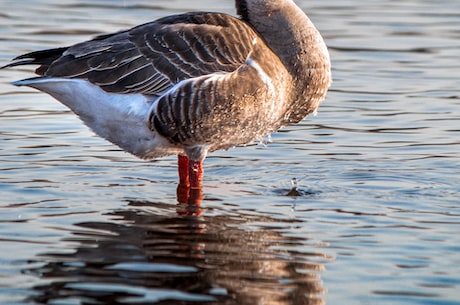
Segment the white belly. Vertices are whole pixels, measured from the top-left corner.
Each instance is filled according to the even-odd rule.
[[[146,96],[139,94],[120,94],[108,93],[87,81],[80,79],[48,78],[44,77],[17,81],[12,84],[19,86],[29,86],[49,94],[76,113],[84,123],[88,126],[98,135],[121,147],[125,151],[144,159],[151,159],[172,154],[182,153],[183,149],[173,145],[154,130],[149,129],[147,121],[152,103]]]

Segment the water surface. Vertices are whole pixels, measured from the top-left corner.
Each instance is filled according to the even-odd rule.
[[[257,144],[211,154],[205,162],[205,188],[201,207],[179,204],[176,195],[176,159],[171,157],[149,162],[138,160],[95,136],[66,109],[50,97],[27,88],[14,88],[8,82],[30,76],[32,69],[22,67],[0,72],[0,304],[456,304],[460,304],[460,126],[460,60],[460,2],[452,0],[430,2],[418,0],[388,1],[298,1],[299,5],[307,11],[327,41],[333,62],[334,83],[318,115],[274,134],[269,145]],[[193,10],[215,10],[233,13],[232,1],[144,1],[70,1],[38,0],[23,2],[5,0],[0,3],[0,66],[23,52],[71,44],[98,34],[115,31],[170,14]]]

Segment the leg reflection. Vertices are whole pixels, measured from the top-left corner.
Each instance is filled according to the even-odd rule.
[[[178,204],[177,211],[178,215],[187,216],[185,215],[196,216],[200,216],[203,211],[201,207],[201,202],[204,196],[201,188],[196,189],[180,183],[177,188],[177,198]]]

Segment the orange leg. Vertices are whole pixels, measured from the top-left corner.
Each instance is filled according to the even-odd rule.
[[[178,164],[179,184],[183,187],[189,187],[193,189],[201,189],[202,185],[204,172],[203,170],[202,161],[195,161],[191,160],[185,155],[178,155]]]
[[[178,167],[179,181],[179,185],[182,187],[186,187],[186,188],[190,187],[189,174],[189,160],[187,156],[183,155],[178,155]]]
[[[202,212],[201,207],[201,200],[203,199],[202,184],[204,171],[203,173],[202,161],[195,161],[189,160],[187,156],[183,155],[178,155],[178,162],[179,184],[177,188],[177,199],[179,203],[185,204],[189,205],[184,211],[180,211],[179,214],[184,215],[192,215],[199,216]]]
[[[193,189],[201,189],[202,185],[204,172],[203,170],[202,161],[196,161],[190,160],[187,156],[183,155],[178,155],[178,164],[179,184],[184,187],[189,187]]]
[[[197,161],[189,160],[189,162],[188,167],[190,188],[193,189],[201,189],[202,187],[204,171],[203,170],[202,161]]]

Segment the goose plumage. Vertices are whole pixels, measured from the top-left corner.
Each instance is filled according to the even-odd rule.
[[[67,47],[33,52],[16,57],[7,67],[33,64],[39,67],[34,71],[40,76],[12,82],[18,86],[29,86],[49,94],[68,107],[97,134],[141,159],[151,159],[178,153],[180,183],[195,188],[200,188],[202,183],[202,161],[209,152],[249,143],[286,125],[296,123],[316,110],[325,97],[331,81],[331,69],[328,51],[320,34],[308,17],[292,0],[235,0],[238,18],[224,13],[194,12],[169,16],[120,32],[98,36],[93,39]]]

